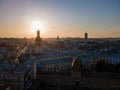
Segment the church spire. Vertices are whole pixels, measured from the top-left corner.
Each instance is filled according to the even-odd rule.
[[[37,33],[37,38],[40,38],[40,30],[38,28]]]
[[[40,48],[41,44],[41,40],[40,35],[40,30],[38,28],[37,33],[36,42],[35,42],[37,47],[38,45]]]

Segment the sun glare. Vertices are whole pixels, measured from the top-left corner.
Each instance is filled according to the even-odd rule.
[[[39,28],[40,32],[44,33],[43,32],[44,30],[43,26],[43,23],[37,22],[33,22],[32,24],[32,28],[31,33],[35,33]]]

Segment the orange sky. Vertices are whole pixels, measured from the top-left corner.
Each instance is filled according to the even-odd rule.
[[[36,37],[36,34],[37,28],[34,28],[35,25],[39,25],[43,28],[37,27],[40,29],[41,33],[41,37],[46,38],[51,38],[55,37],[59,35],[61,37],[84,37],[84,33],[88,32],[87,33],[90,38],[110,37],[120,37],[120,8],[120,1],[118,0],[104,0],[106,1],[99,0],[101,1],[95,0],[85,0],[87,1],[79,0],[39,0],[11,0],[1,0],[0,3],[0,37],[26,37],[30,38],[32,37]]]

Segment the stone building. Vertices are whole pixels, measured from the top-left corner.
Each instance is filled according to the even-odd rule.
[[[81,78],[81,73],[82,71],[81,64],[77,58],[74,58],[72,62],[71,73],[71,77],[73,78],[77,78],[75,79]]]

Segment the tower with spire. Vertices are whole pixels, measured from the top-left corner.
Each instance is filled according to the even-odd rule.
[[[40,35],[40,30],[38,28],[37,32],[37,36],[35,42],[35,44],[37,47],[41,47],[41,43],[42,45],[41,40],[42,42]]]
[[[42,52],[42,40],[40,36],[40,30],[38,28],[37,32],[37,36],[35,40],[35,54],[41,54]]]

